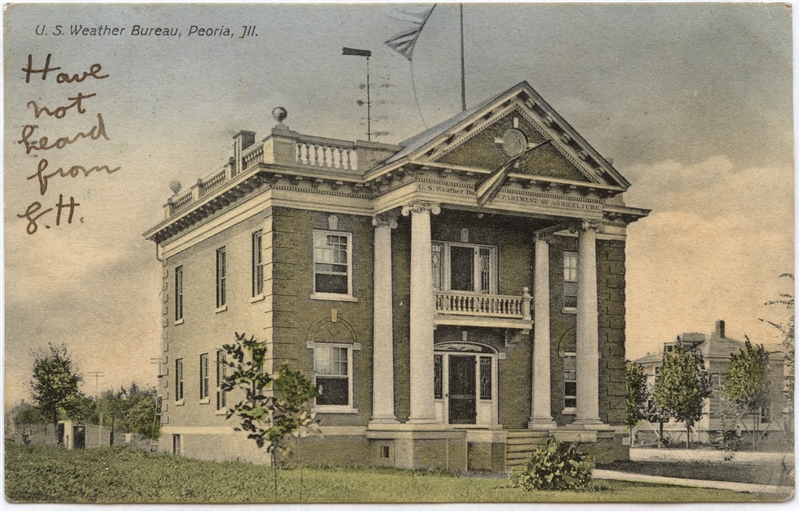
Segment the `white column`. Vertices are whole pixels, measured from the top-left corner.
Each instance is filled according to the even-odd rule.
[[[394,374],[393,341],[392,278],[391,245],[391,229],[398,227],[394,216],[379,216],[373,218],[374,234],[374,295],[373,374],[373,411],[371,423],[397,423],[394,411]]]
[[[535,235],[534,301],[534,336],[532,354],[532,387],[530,429],[552,428],[556,426],[551,414],[551,381],[550,360],[551,356],[550,341],[550,307],[549,244],[552,240],[552,236],[542,235]]]
[[[434,301],[433,296],[431,242],[431,226],[430,215],[439,213],[440,209],[438,205],[420,201],[415,201],[402,209],[403,215],[411,215],[410,307],[410,412],[409,423],[435,423],[433,388],[434,373],[433,362]]]
[[[596,232],[603,230],[600,222],[583,220],[578,233],[578,284],[576,342],[577,384],[577,397],[576,424],[601,424],[599,416],[599,341],[596,253]]]

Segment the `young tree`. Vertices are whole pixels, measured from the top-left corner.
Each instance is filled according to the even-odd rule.
[[[58,436],[57,429],[59,410],[69,405],[72,398],[82,396],[78,386],[82,380],[82,376],[76,372],[72,361],[65,345],[55,346],[49,343],[48,350],[34,354],[33,377],[31,382],[34,400],[45,417],[53,423],[56,439]]]
[[[786,308],[790,313],[789,317],[785,322],[760,319],[778,329],[783,335],[782,345],[785,357],[784,364],[784,392],[787,416],[783,420],[789,434],[788,438],[793,439],[794,425],[794,396],[795,374],[795,335],[794,296],[793,292],[781,293],[779,300],[767,301],[765,305],[776,305]],[[794,274],[786,273],[779,277],[790,279],[793,290],[794,283]]]
[[[630,440],[631,445],[633,445],[633,434],[632,430],[643,417],[644,419],[647,399],[647,381],[642,366],[632,361],[626,361],[625,372],[626,408],[626,424],[631,431]]]
[[[653,398],[655,403],[660,409],[676,419],[685,423],[687,432],[686,447],[689,448],[689,439],[691,427],[700,419],[703,410],[704,400],[711,395],[710,375],[705,367],[702,355],[695,350],[688,351],[679,347],[671,352],[665,353],[661,370],[656,379],[653,391]]]
[[[760,418],[759,409],[769,406],[769,354],[762,345],[753,346],[745,335],[745,348],[731,355],[730,361],[726,365],[722,391],[724,397],[733,401],[739,410],[739,416],[749,412],[753,414],[753,448],[756,449],[757,443],[758,423]]]
[[[226,419],[236,415],[240,425],[234,430],[248,432],[248,439],[253,439],[259,448],[264,448],[271,456],[273,468],[275,495],[277,499],[277,452],[282,441],[289,436],[303,437],[318,430],[314,421],[314,415],[310,411],[309,400],[317,396],[316,388],[300,371],[290,368],[286,362],[282,363],[276,375],[270,375],[264,371],[267,351],[266,344],[244,334],[236,333],[236,343],[222,345],[226,353],[225,365],[232,370],[222,379],[221,388],[224,393],[238,389],[244,392],[244,398],[228,410]]]

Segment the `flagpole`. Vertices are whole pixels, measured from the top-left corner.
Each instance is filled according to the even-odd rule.
[[[464,45],[463,13],[463,4],[459,4],[460,8],[460,39],[461,61],[461,93],[462,111],[466,111],[465,81],[465,68]]]

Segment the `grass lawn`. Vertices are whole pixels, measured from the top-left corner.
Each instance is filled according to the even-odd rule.
[[[152,454],[120,447],[75,451],[37,446],[28,447],[8,442],[5,446],[5,497],[12,502],[80,503],[271,503],[275,501],[291,503],[462,502],[752,502],[781,500],[777,495],[740,493],[726,491],[595,480],[592,491],[574,492],[526,492],[510,487],[507,479],[457,477],[449,474],[416,472],[390,469],[299,469],[278,471],[277,501],[273,494],[273,472],[271,468],[242,462],[207,462],[172,456]]]

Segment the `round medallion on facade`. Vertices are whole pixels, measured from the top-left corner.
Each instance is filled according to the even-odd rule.
[[[513,157],[522,153],[527,148],[527,140],[524,134],[518,129],[511,128],[511,129],[506,130],[502,137],[502,147],[504,151],[508,156]]]

